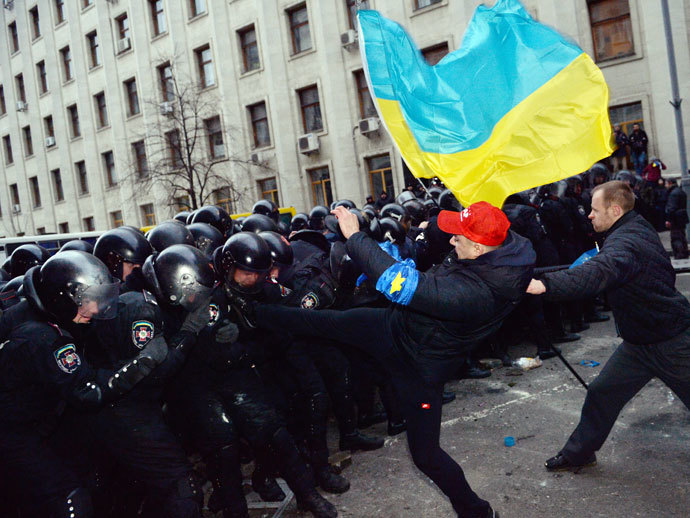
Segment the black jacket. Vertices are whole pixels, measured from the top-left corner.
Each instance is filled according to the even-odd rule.
[[[681,187],[676,186],[669,191],[665,209],[666,220],[669,221],[674,228],[680,228],[688,223],[687,204],[687,196]]]
[[[675,289],[675,272],[654,228],[641,216],[634,211],[630,211],[617,221],[604,235],[604,243],[599,253],[589,261],[575,268],[547,274],[543,278],[546,288],[545,298],[552,300],[570,300],[585,299],[606,291],[620,335],[624,340],[633,344],[647,345],[667,340],[678,335],[690,326],[690,302]]]
[[[434,384],[443,382],[455,375],[470,351],[499,327],[502,321],[519,302],[529,282],[536,256],[528,240],[510,231],[503,246],[474,260],[459,260],[453,251],[438,265],[419,275],[419,282],[408,306],[394,304],[390,307],[387,320],[396,346],[402,354],[418,371],[427,382]],[[376,242],[360,231],[349,238],[346,244],[349,254],[374,283],[396,260],[380,249]]]

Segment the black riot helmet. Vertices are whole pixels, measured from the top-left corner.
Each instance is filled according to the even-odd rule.
[[[267,231],[278,232],[278,228],[274,220],[267,216],[262,214],[252,214],[245,219],[242,225],[242,231],[247,232],[252,232],[257,233]]]
[[[179,211],[173,218],[173,219],[180,222],[181,223],[186,225],[188,217],[189,217],[190,213],[189,211]]]
[[[307,228],[309,219],[308,215],[304,213],[297,213],[292,219],[290,225],[290,231],[299,231]]]
[[[141,233],[132,231],[128,228],[123,227],[119,227],[108,231],[101,235],[94,246],[93,254],[107,266],[111,274],[122,281],[123,272],[122,267],[125,261],[131,263],[141,265],[145,262],[146,258],[153,253],[153,249],[148,241]]]
[[[308,228],[312,230],[324,230],[324,219],[330,212],[326,206],[318,205],[313,207],[309,214]]]
[[[407,212],[410,216],[412,225],[419,226],[419,224],[427,219],[427,209],[424,204],[415,198],[405,202],[403,206]]]
[[[10,256],[5,259],[5,260],[0,267],[3,271],[4,271],[9,275],[11,275],[11,256]]]
[[[190,220],[187,221],[187,224],[196,223],[207,223],[217,228],[227,239],[234,231],[234,225],[232,220],[228,213],[223,208],[212,205],[208,205],[202,207],[194,212]]]
[[[106,265],[95,256],[82,251],[69,250],[55,255],[39,267],[34,267],[25,274],[23,282],[23,291],[32,306],[52,317],[62,324],[71,322],[79,314],[86,318],[101,319],[110,319],[116,316],[120,282],[112,278]]]
[[[275,265],[282,266],[289,266],[293,263],[294,255],[291,246],[285,237],[277,233],[268,231],[258,233],[260,237],[264,239],[270,250],[271,259]]]
[[[567,192],[572,195],[573,194],[578,194],[578,186],[581,194],[584,184],[582,177],[579,175],[574,176],[570,177],[565,180],[567,184]]]
[[[199,304],[207,303],[215,285],[215,275],[208,257],[198,249],[193,246],[184,244],[176,244],[165,248],[162,252],[150,256],[143,265],[142,271],[146,284],[154,294],[158,302],[171,306],[180,306],[190,312],[198,308]]]
[[[401,193],[395,198],[395,202],[401,205],[403,205],[407,202],[411,200],[416,200],[417,198],[413,191],[406,190]]]
[[[26,244],[20,246],[13,251],[10,258],[10,273],[13,278],[25,274],[27,270],[34,266],[41,265],[45,263],[50,256],[49,252],[44,248],[39,245],[33,244]]]
[[[462,206],[450,189],[445,189],[439,196],[437,201],[441,209],[444,210],[459,212],[463,210]]]
[[[185,224],[191,224],[194,217],[196,213],[199,209],[196,209],[189,212],[185,222]]]
[[[620,181],[627,182],[631,188],[635,186],[637,180],[634,174],[627,170],[621,170],[615,175],[615,180]]]
[[[330,214],[324,218],[324,226],[330,233],[335,235],[337,240],[344,241],[345,239],[340,229],[336,215]]]
[[[427,198],[423,203],[427,211],[428,217],[430,218],[438,215],[441,210],[436,201],[432,198]]]
[[[279,211],[277,206],[271,201],[266,199],[262,199],[255,203],[252,208],[252,214],[261,214],[270,217],[273,221],[277,223],[280,217]]]
[[[223,246],[216,269],[221,273],[228,287],[242,293],[256,293],[260,291],[262,286],[262,278],[255,284],[248,287],[242,286],[234,281],[234,273],[236,269],[259,273],[264,280],[272,266],[271,251],[265,240],[257,233],[244,231],[232,236]]]
[[[374,205],[370,204],[365,204],[361,210],[361,211],[368,216],[370,220],[372,220],[378,217],[376,209]]]
[[[339,206],[343,206],[349,209],[353,209],[356,208],[356,204],[352,201],[347,199],[344,199],[336,201],[331,208],[334,209]]]
[[[2,269],[0,269],[0,282],[8,282],[11,278],[9,273]]]
[[[282,235],[283,236],[288,237],[291,231],[290,226],[286,222],[281,219],[277,223],[278,233]]]
[[[406,219],[409,219],[409,215],[403,206],[397,203],[389,203],[382,208],[380,212],[380,218],[390,217],[401,222],[405,222]]]
[[[193,236],[196,247],[210,258],[216,248],[220,247],[224,244],[224,240],[223,236],[218,229],[207,223],[194,223],[187,226],[187,228]]]
[[[0,290],[0,307],[3,311],[20,302],[23,295],[23,283],[24,275],[13,278],[5,283]]]
[[[86,241],[78,239],[74,239],[67,242],[59,249],[59,253],[60,252],[71,250],[83,251],[89,253],[93,253],[94,247],[92,244]]]
[[[438,200],[439,197],[443,191],[443,189],[439,187],[435,186],[434,187],[430,187],[427,191],[431,198]]]
[[[405,228],[401,222],[395,219],[389,217],[385,217],[380,219],[379,223],[381,228],[381,232],[382,240],[387,240],[394,244],[399,245],[404,244],[406,236]]]
[[[186,226],[175,220],[170,220],[162,223],[153,228],[147,233],[146,237],[153,248],[157,252],[161,252],[170,246],[178,244],[186,244],[192,246],[196,245],[192,233],[186,227]]]

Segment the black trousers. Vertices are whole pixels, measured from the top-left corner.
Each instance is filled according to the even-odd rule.
[[[323,336],[360,348],[373,356],[390,372],[392,381],[400,401],[403,414],[407,421],[407,436],[409,449],[415,465],[447,495],[459,516],[466,517],[484,516],[489,507],[489,503],[479,498],[469,485],[460,466],[439,446],[443,384],[431,385],[424,381],[415,369],[407,363],[394,346],[388,311],[384,309],[360,308],[344,311],[325,310],[315,311],[272,305],[264,305],[257,308],[257,321],[265,326],[295,333]]]
[[[688,258],[688,244],[685,230],[685,226],[678,227],[673,225],[670,230],[670,236],[673,254],[674,259],[684,259]]]
[[[576,464],[583,463],[603,445],[621,410],[652,378],[657,377],[667,385],[690,410],[690,329],[667,341],[652,345],[633,345],[624,341],[611,356],[599,375],[589,386],[579,423],[561,452],[568,460]]]

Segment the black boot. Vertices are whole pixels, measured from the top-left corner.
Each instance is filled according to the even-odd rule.
[[[389,421],[387,428],[387,433],[389,436],[393,436],[397,435],[406,431],[406,422],[403,418],[402,420],[397,422]]]
[[[368,436],[363,434],[357,430],[348,434],[341,434],[340,439],[339,447],[341,451],[347,450],[354,451],[362,450],[363,451],[369,451],[378,449],[384,446],[384,440],[381,438]]]
[[[551,335],[550,338],[551,342],[558,344],[559,343],[567,343],[576,341],[582,338],[580,335],[575,333],[570,333],[565,332],[555,335]]]
[[[588,323],[592,323],[603,322],[610,320],[610,316],[595,311],[590,313],[585,314],[584,318],[584,322]]]
[[[442,405],[444,405],[453,401],[456,399],[456,395],[454,392],[444,391],[443,390],[442,397]]]
[[[213,491],[208,503],[208,509],[215,513],[222,510],[224,518],[249,518],[248,510],[242,486],[242,476],[240,468],[239,452],[235,444],[224,447],[206,458],[207,471],[213,486]]]
[[[337,511],[334,505],[324,498],[315,490],[312,492],[300,496],[296,496],[297,506],[300,511],[307,511],[311,512],[314,518],[336,518],[338,515]]]
[[[543,349],[538,351],[538,356],[541,360],[545,360],[556,357],[557,356],[557,352],[556,351],[560,352],[560,350],[555,348],[551,349]]]
[[[252,475],[252,488],[260,497],[264,502],[279,502],[284,500],[286,496],[274,478],[265,475],[265,474],[261,468],[257,466]]]
[[[360,412],[358,418],[358,428],[362,429],[387,421],[387,415],[385,411],[373,412],[375,413],[366,414]]]
[[[337,494],[341,494],[347,492],[350,488],[350,484],[347,479],[337,474],[329,464],[314,467],[314,473],[317,485],[327,492]]]

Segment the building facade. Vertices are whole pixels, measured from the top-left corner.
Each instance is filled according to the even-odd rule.
[[[105,229],[124,224],[143,226],[166,220],[190,200],[169,181],[150,181],[149,173],[157,167],[179,168],[186,159],[177,146],[186,133],[166,130],[181,107],[171,88],[206,102],[194,138],[200,140],[187,158],[214,171],[204,188],[207,202],[223,204],[230,212],[245,212],[262,196],[300,211],[344,197],[361,204],[367,195],[385,190],[397,193],[413,180],[388,136],[379,125],[362,70],[354,17],[357,7],[377,9],[406,27],[431,65],[458,47],[478,0],[0,0],[0,167],[0,236]],[[680,173],[665,41],[659,1],[643,0],[523,0],[531,15],[574,39],[601,66],[610,88],[611,119],[629,131],[634,122],[642,124],[650,139],[649,155],[662,157],[672,173]],[[669,0],[681,97],[690,98],[690,0]],[[690,137],[688,107],[684,116],[686,138]]]

